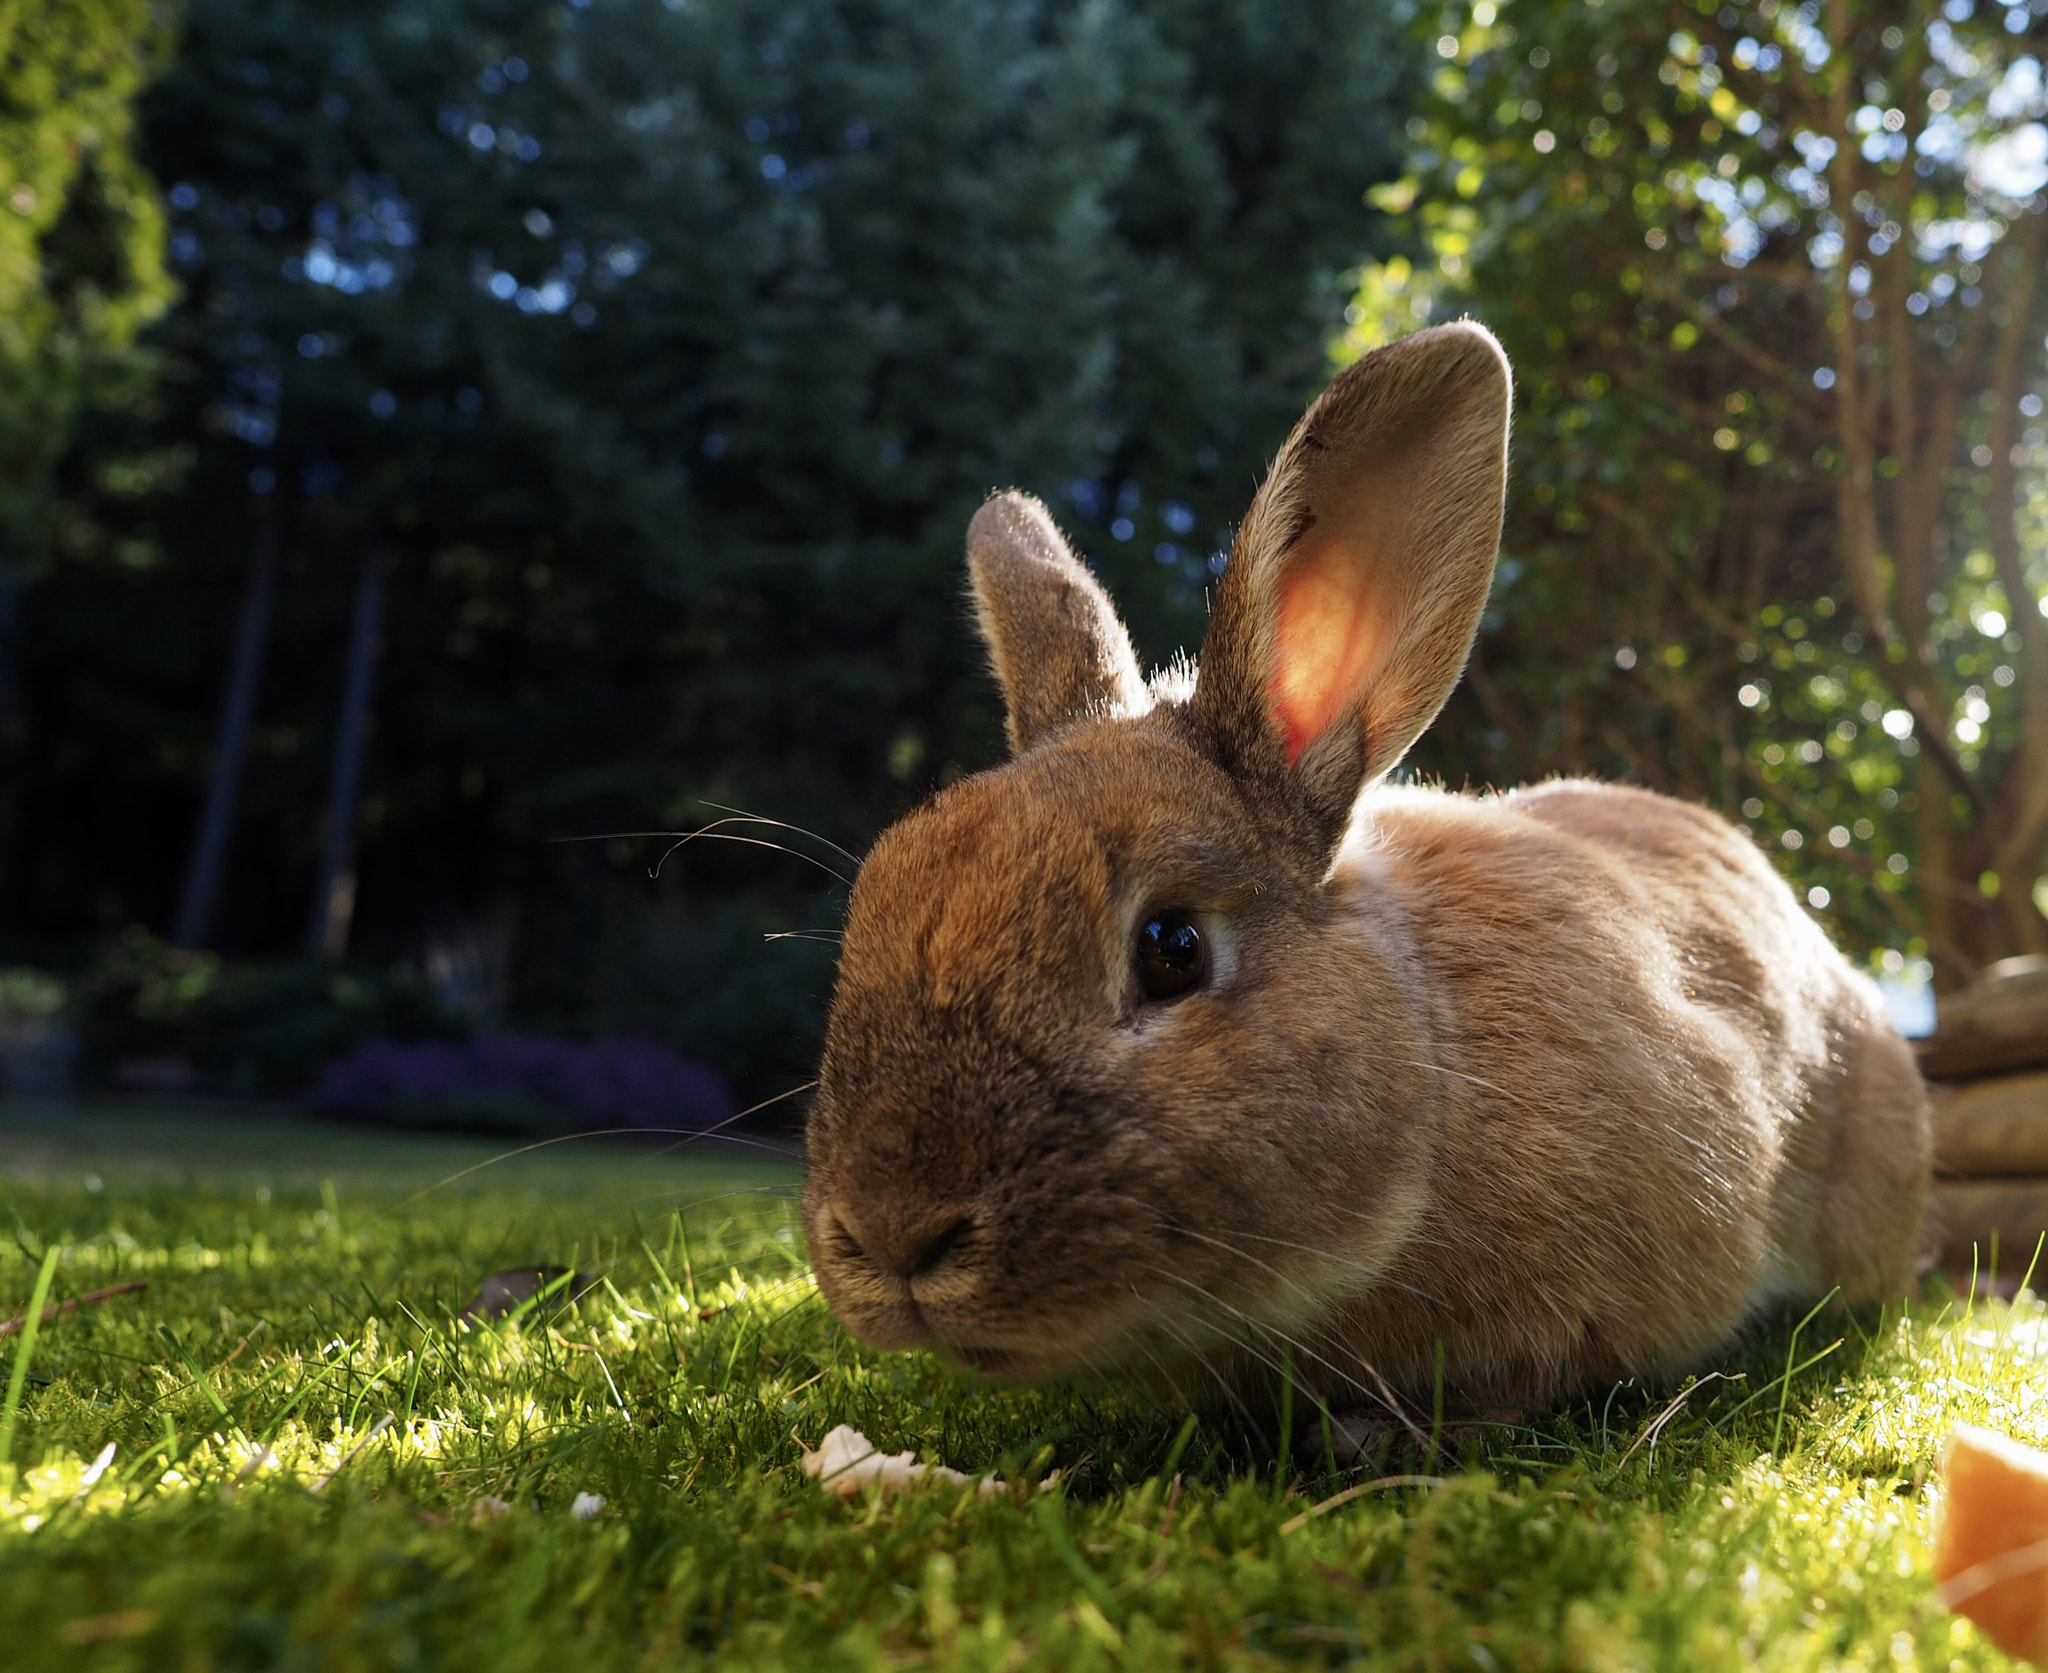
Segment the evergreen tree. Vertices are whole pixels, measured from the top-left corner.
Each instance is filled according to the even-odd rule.
[[[44,478],[84,400],[105,393],[137,331],[170,300],[162,260],[163,227],[156,192],[130,149],[130,108],[170,41],[165,16],[147,0],[43,0],[0,9],[0,535],[19,550],[40,507]]]
[[[156,338],[168,369],[147,422],[103,422],[71,463],[60,576],[39,595],[34,825],[16,851],[11,919],[59,933],[102,913],[164,924],[183,855],[120,833],[188,829],[247,556],[273,506],[283,514],[282,594],[222,922],[233,945],[263,951],[297,941],[315,861],[349,596],[367,543],[391,553],[383,680],[364,803],[360,926],[372,946],[400,952],[437,919],[518,907],[529,1005],[587,1010],[637,908],[616,891],[645,848],[546,847],[546,838],[704,825],[723,802],[798,820],[855,849],[908,799],[999,752],[999,706],[965,622],[958,557],[966,520],[988,489],[1017,484],[1044,494],[1120,592],[1146,649],[1161,659],[1200,637],[1206,586],[1268,454],[1325,374],[1325,348],[1382,219],[1361,195],[1393,170],[1408,48],[1378,0],[1274,8],[1244,0],[822,0],[542,5],[523,0],[195,0],[181,57],[146,105],[147,155],[174,205],[172,255],[188,294]],[[749,877],[800,927],[810,888],[798,864],[747,850],[724,862],[685,856],[684,892],[701,902]],[[691,906],[688,928],[732,985],[739,931]]]
[[[22,594],[38,568],[50,473],[86,400],[111,401],[135,385],[134,336],[171,298],[162,260],[163,224],[154,187],[129,150],[132,99],[170,44],[165,18],[148,0],[45,0],[0,8],[0,848],[4,848],[19,808],[13,789],[22,724],[17,705]]]

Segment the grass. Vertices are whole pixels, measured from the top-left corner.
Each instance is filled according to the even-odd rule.
[[[807,1277],[792,1207],[793,1170],[774,1156],[557,1147],[427,1188],[494,1152],[471,1144],[91,1113],[64,1124],[0,1126],[0,1315],[19,1313],[54,1252],[52,1301],[139,1278],[150,1287],[81,1309],[0,1345],[0,1366],[25,1370],[0,1497],[0,1662],[10,1669],[473,1668],[1215,1668],[1346,1665],[1436,1669],[1978,1668],[2006,1663],[1930,1597],[1926,1478],[1942,1434],[1960,1418],[2048,1441],[2048,1313],[2031,1299],[1969,1307],[1938,1295],[1882,1318],[1819,1317],[1760,1336],[1682,1399],[1628,1387],[1495,1438],[1484,1460],[1432,1484],[1355,1492],[1357,1478],[1276,1471],[1273,1441],[1107,1394],[973,1388],[920,1357],[869,1354],[834,1328]],[[797,1447],[844,1421],[891,1449],[1021,1481],[1061,1469],[1057,1491],[984,1500],[954,1488],[840,1503],[800,1476]],[[490,1270],[534,1259],[601,1269],[605,1284],[569,1310],[512,1324],[467,1327],[454,1316]]]

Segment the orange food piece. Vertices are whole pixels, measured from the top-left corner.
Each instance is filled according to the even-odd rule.
[[[2048,1455],[1989,1429],[1960,1424],[1950,1436],[1941,1461],[1945,1487],[1935,1535],[1934,1568],[1944,1603],[1973,1622],[2002,1650],[2048,1666]]]

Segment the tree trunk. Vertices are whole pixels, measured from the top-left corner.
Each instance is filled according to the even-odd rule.
[[[17,564],[0,554],[0,747],[10,738],[13,724],[18,680],[18,653],[22,596],[24,588]]]
[[[306,932],[306,950],[315,956],[338,957],[346,950],[356,895],[356,848],[361,792],[371,730],[376,679],[380,663],[388,555],[373,541],[363,551],[353,609],[342,696],[337,722],[328,797],[326,834]]]
[[[2018,396],[2033,365],[2022,353],[2030,328],[2044,247],[2048,245],[2048,216],[2034,215],[2012,237],[2017,246],[1997,349],[1988,525],[1991,548],[2011,615],[2011,627],[2021,637],[2021,737],[2004,775],[1997,804],[2003,822],[1990,833],[1992,866],[2001,878],[2000,904],[2007,927],[2007,946],[2019,953],[2048,953],[2048,923],[2032,897],[2036,874],[2044,870],[2043,843],[2048,834],[2048,621],[2035,606],[2019,525],[2025,511],[2018,483]]]
[[[18,718],[22,603],[25,587],[19,567],[10,557],[0,552],[0,858],[10,853],[18,811],[20,773],[14,758],[23,738]]]
[[[248,745],[259,697],[275,611],[281,550],[286,516],[286,493],[281,483],[271,492],[255,544],[216,727],[214,753],[171,938],[175,945],[194,950],[205,946],[213,937],[225,867],[246,767]]]

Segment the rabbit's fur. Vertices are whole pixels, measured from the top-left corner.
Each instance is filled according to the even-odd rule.
[[[1510,386],[1504,357],[1483,328],[1460,322],[1370,354],[1318,399],[1283,449],[1237,537],[1192,688],[1147,690],[1114,608],[1035,501],[1012,493],[989,501],[968,535],[976,606],[1007,701],[1012,760],[943,791],[882,836],[862,868],[852,902],[809,1138],[805,1218],[821,1288],[849,1328],[881,1347],[927,1347],[998,1377],[1101,1373],[1241,1402],[1261,1401],[1283,1359],[1310,1398],[1355,1410],[1446,1379],[1477,1403],[1539,1403],[1598,1380],[1696,1365],[1758,1311],[1840,1290],[1850,1302],[1900,1293],[1910,1278],[1930,1165],[1926,1091],[1870,984],[1850,969],[1748,840],[1708,811],[1636,790],[1564,781],[1493,797],[1378,786],[1456,684],[1487,594],[1500,527]],[[1138,926],[1167,906],[1191,913],[1209,953],[1206,979],[1179,998],[1148,1000],[1133,974]]]

